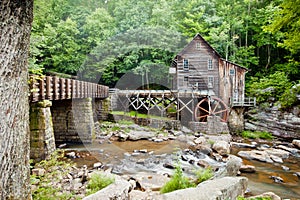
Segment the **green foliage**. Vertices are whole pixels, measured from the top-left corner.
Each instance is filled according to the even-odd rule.
[[[36,186],[32,191],[32,198],[35,200],[35,199],[40,200],[53,200],[60,199],[62,200],[77,199],[75,194],[63,192],[61,190],[62,188],[55,187],[52,182],[59,182],[62,176],[64,176],[68,173],[68,169],[70,169],[74,164],[63,160],[64,155],[64,151],[57,151],[52,154],[50,158],[47,159],[35,164],[35,168],[38,168],[45,169],[46,173],[42,176],[39,176],[31,175],[30,179],[32,184]]]
[[[292,107],[292,106],[297,104],[298,103],[299,103],[297,96],[298,95],[300,94],[300,81],[298,84],[294,85],[291,89],[287,89],[282,95],[279,99],[280,104],[283,109]]]
[[[241,135],[243,138],[256,139],[260,138],[261,139],[273,139],[273,137],[271,133],[263,131],[258,131],[252,132],[254,131],[243,131],[241,134]]]
[[[87,186],[87,195],[89,195],[95,193],[100,190],[104,188],[113,183],[114,183],[115,179],[114,178],[109,176],[102,173],[93,173],[89,182]]]
[[[133,121],[125,120],[120,120],[119,119],[118,124],[125,125],[131,125],[135,123]]]
[[[171,179],[161,188],[160,192],[162,193],[166,193],[181,189],[183,189],[191,187],[195,187],[195,184],[190,182],[190,180],[186,177],[183,174],[181,167],[178,164],[175,169],[175,171]]]
[[[208,167],[209,168],[202,169],[202,168],[198,170],[195,172],[197,179],[196,184],[198,184],[207,180],[208,180],[213,177],[213,172],[212,168]]]
[[[197,0],[184,1],[176,0],[143,1],[135,0],[124,0],[121,5],[117,0],[101,1],[89,0],[88,4],[83,0],[35,0],[34,5],[34,19],[31,33],[30,62],[30,73],[40,74],[46,71],[53,71],[66,73],[74,75],[79,72],[78,77],[97,82],[113,87],[125,73],[134,72],[135,77],[130,85],[151,85],[151,82],[157,82],[168,77],[168,68],[173,58],[184,46],[182,36],[189,37],[188,41],[199,32],[216,50],[224,58],[251,69],[247,76],[265,77],[278,71],[284,71],[289,79],[293,81],[299,81],[299,15],[300,1],[285,0],[263,1]]]
[[[275,101],[279,100],[281,96],[285,91],[285,90],[290,88],[292,84],[284,72],[275,72],[275,73],[263,78],[252,77],[249,84],[247,86],[248,91],[250,96],[254,96],[257,98],[257,102],[260,103],[268,101],[270,97],[274,97]]]

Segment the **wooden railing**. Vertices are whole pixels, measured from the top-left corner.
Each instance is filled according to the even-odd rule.
[[[231,102],[231,106],[234,107],[255,107],[256,105],[256,98],[254,97],[245,97],[241,99],[233,98]]]
[[[40,77],[34,76],[30,76],[30,87],[31,91],[30,100],[33,102],[44,100],[61,100],[65,99],[86,98],[104,98],[108,97],[109,93],[109,87],[105,86],[94,83],[70,79],[55,77],[57,76],[46,76]]]

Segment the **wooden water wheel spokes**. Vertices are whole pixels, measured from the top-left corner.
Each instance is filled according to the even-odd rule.
[[[228,114],[228,108],[224,102],[220,99],[216,97],[213,97],[209,96],[204,98],[201,101],[200,100],[196,106],[194,114],[195,118],[196,121],[201,122],[206,122],[208,116],[218,116],[222,122],[227,122]]]

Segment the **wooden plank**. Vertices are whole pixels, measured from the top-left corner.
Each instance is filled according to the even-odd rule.
[[[46,76],[46,94],[45,98],[48,100],[52,100],[51,90],[51,86],[52,78],[51,76]]]
[[[71,98],[71,94],[70,90],[71,92],[70,86],[71,88],[71,84],[69,83],[71,83],[71,79],[66,79],[65,85],[66,83],[66,89],[65,94],[66,92],[66,97],[64,98],[69,99]]]
[[[58,100],[59,98],[59,88],[58,90],[59,86],[59,82],[58,84],[59,78],[55,76],[53,78],[53,100]]]
[[[44,80],[45,82],[44,78],[41,78],[39,81],[39,88],[40,92],[39,90],[40,97],[39,100],[45,100],[45,84]]]
[[[59,97],[60,95],[60,99],[62,99],[62,100],[66,98],[65,89],[65,79],[64,78],[60,78],[59,83],[60,93]]]

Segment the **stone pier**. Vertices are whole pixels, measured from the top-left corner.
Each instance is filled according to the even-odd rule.
[[[33,159],[37,161],[39,161],[48,157],[49,156],[54,152],[56,148],[55,143],[54,132],[53,128],[52,117],[50,109],[52,102],[47,100],[46,100],[31,104],[30,111],[30,155],[31,159]]]
[[[235,108],[231,108],[229,115],[228,122],[228,124],[230,132],[237,133],[239,133],[243,131],[245,127],[245,122],[244,117],[245,107],[233,107]]]

